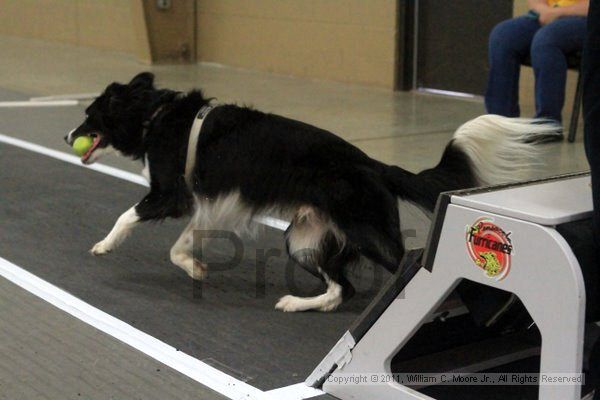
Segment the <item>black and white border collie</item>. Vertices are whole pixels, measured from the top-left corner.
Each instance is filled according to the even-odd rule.
[[[353,289],[344,273],[345,267],[356,262],[362,256],[394,272],[404,254],[398,201],[418,207],[431,215],[439,192],[511,181],[521,178],[523,172],[531,169],[532,156],[537,154],[530,138],[557,135],[555,126],[536,121],[485,115],[461,125],[447,146],[438,165],[417,174],[374,160],[354,146],[330,132],[301,122],[235,105],[215,105],[205,118],[197,143],[191,185],[186,184],[185,171],[190,129],[198,111],[212,102],[198,90],[184,93],[155,88],[152,73],[140,73],[127,84],[113,83],[87,108],[85,121],[64,138],[69,145],[80,135],[93,135],[93,147],[81,157],[84,164],[91,164],[110,151],[143,161],[145,175],[151,184],[149,193],[119,217],[110,233],[90,250],[93,255],[101,255],[114,250],[139,222],[188,216],[189,223],[170,251],[171,261],[184,270],[194,279],[204,279],[208,266],[193,257],[193,230],[198,229],[229,229],[239,232],[249,227],[255,216],[269,214],[292,221],[285,234],[289,256],[309,271],[317,271],[327,284],[326,293],[310,298],[283,296],[275,307],[283,311],[334,310]]]

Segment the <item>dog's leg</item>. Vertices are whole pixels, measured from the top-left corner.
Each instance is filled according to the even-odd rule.
[[[131,231],[139,222],[140,218],[136,211],[136,205],[129,209],[119,217],[110,233],[101,241],[95,244],[90,251],[93,255],[100,255],[105,254],[113,250],[128,236]]]
[[[173,263],[181,268],[191,277],[196,280],[201,280],[205,277],[207,270],[207,266],[203,263],[193,257],[193,232],[196,225],[195,217],[194,215],[186,227],[170,250],[170,258]]]
[[[289,295],[282,297],[274,308],[287,312],[305,311],[313,309],[326,312],[334,310],[342,303],[344,291],[350,288],[349,283],[342,275],[342,268],[354,259],[354,253],[344,247],[344,237],[328,219],[320,215],[310,207],[303,207],[298,212],[286,234],[286,240],[289,254],[294,259],[304,268],[315,271],[322,275],[327,286],[326,292],[318,296],[305,298]],[[342,283],[348,284],[342,287]]]
[[[325,293],[314,297],[301,297],[290,295],[282,296],[274,308],[287,312],[292,312],[305,311],[313,309],[325,312],[335,310],[342,302],[343,298],[342,294],[343,290],[341,285],[333,280],[319,268],[327,284],[327,289]]]

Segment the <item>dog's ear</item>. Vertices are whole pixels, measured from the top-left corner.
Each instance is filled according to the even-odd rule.
[[[140,88],[151,88],[153,87],[154,79],[154,74],[153,74],[149,72],[142,72],[137,75],[130,81],[128,85],[131,87]]]

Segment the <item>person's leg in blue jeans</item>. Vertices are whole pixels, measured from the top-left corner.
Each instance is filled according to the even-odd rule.
[[[535,76],[535,87],[536,117],[548,118],[558,122],[562,121],[561,113],[564,103],[567,68],[568,70],[566,55],[582,49],[583,43],[586,33],[586,17],[562,17],[536,31],[531,44],[531,61]]]
[[[489,64],[490,68],[485,99],[485,105],[488,113],[512,117],[518,117],[520,113],[518,98],[520,65],[529,54],[531,43],[535,34],[541,27],[537,19],[526,16],[516,18],[504,21],[494,27],[489,38]]]

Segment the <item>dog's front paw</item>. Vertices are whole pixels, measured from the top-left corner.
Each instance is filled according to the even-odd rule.
[[[285,296],[281,297],[275,306],[275,310],[276,309],[286,312],[292,312],[305,311],[302,307],[302,299],[298,297],[290,295]]]
[[[109,253],[112,249],[104,240],[95,244],[91,250],[90,251],[91,254],[96,256],[105,254]]]

